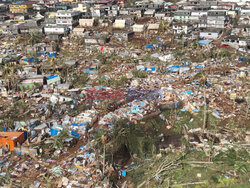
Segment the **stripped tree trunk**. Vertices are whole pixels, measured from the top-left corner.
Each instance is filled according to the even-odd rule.
[[[204,115],[203,128],[203,133],[206,127],[206,114],[207,116],[206,109],[206,97],[205,86],[204,89]]]
[[[106,148],[105,147],[105,143],[104,145],[104,150],[103,163],[103,174],[104,176],[105,168],[105,152]]]

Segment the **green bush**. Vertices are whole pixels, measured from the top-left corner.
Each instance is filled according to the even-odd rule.
[[[147,73],[145,72],[139,71],[134,69],[133,71],[132,69],[132,73],[134,77],[139,78],[146,78],[147,77]]]

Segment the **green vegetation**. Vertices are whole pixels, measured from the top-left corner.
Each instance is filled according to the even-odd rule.
[[[166,110],[162,113],[168,120],[172,127],[169,131],[166,127],[166,122],[158,117],[152,118],[145,122],[132,123],[125,119],[114,122],[114,128],[112,132],[101,130],[98,134],[100,138],[105,136],[105,156],[108,163],[112,163],[116,155],[121,155],[126,156],[126,150],[135,163],[127,170],[128,174],[127,180],[133,183],[133,187],[187,187],[207,187],[211,185],[211,187],[235,187],[239,184],[243,187],[247,187],[249,166],[249,155],[247,150],[237,147],[229,149],[225,152],[219,152],[212,149],[212,146],[220,146],[208,140],[209,152],[202,149],[198,150],[192,147],[187,139],[182,137],[181,141],[184,146],[185,150],[161,150],[159,155],[156,147],[161,139],[160,134],[166,135],[173,134],[182,134],[184,126],[189,129],[196,128],[202,128],[204,114],[202,110],[198,113],[192,113],[188,111],[183,112],[178,109],[175,110]],[[208,108],[207,119],[207,130],[216,130],[222,121],[211,116],[211,112]],[[104,146],[103,142],[99,142],[98,147],[102,154]],[[237,122],[231,122],[233,126]]]
[[[208,158],[204,154],[203,152],[195,151],[185,153],[177,152],[170,152],[157,158],[158,157],[153,158],[142,163],[138,163],[133,166],[138,166],[134,171],[128,172],[130,180],[138,187],[167,187],[171,186],[176,187],[184,187],[188,186],[195,187],[237,187],[240,183],[241,187],[247,187],[248,184],[242,182],[248,182],[248,173],[249,165],[247,162],[249,159],[247,151],[243,150],[237,150],[231,149],[224,153],[221,153],[215,158],[213,162],[208,162]],[[236,167],[231,164],[239,164],[243,164]],[[234,173],[236,170],[236,174]]]
[[[84,87],[89,80],[88,75],[87,74],[84,74],[80,75],[74,75],[73,80],[73,86],[77,88],[78,87]]]
[[[128,120],[125,119],[115,122],[114,130],[111,132],[103,132],[103,130],[102,130],[96,134],[99,135],[106,135],[108,138],[107,147],[107,151],[106,155],[109,155],[110,152],[113,155],[118,152],[125,148],[128,150],[130,156],[133,156],[134,154],[138,157],[143,158],[146,156],[152,156],[152,154],[155,154],[155,144],[157,140],[157,135],[160,134],[159,131],[156,126],[151,128],[153,130],[149,131],[148,131],[146,125],[144,128],[142,125],[131,123],[130,124]],[[102,148],[102,144],[100,144],[98,141],[99,145],[98,146]]]
[[[30,33],[32,34],[20,35],[18,37],[16,43],[16,45],[22,44],[27,45],[32,45],[32,46],[43,41],[45,38],[45,36],[41,34],[37,33],[36,34],[34,33]]]
[[[114,88],[119,89],[124,88],[126,83],[127,83],[128,79],[126,76],[121,76],[121,78],[119,79],[109,78],[111,79],[100,78],[98,83],[100,84],[98,85],[103,85]]]
[[[146,78],[147,77],[147,73],[139,70],[134,70],[136,69],[132,70],[132,73],[134,77],[139,78]]]

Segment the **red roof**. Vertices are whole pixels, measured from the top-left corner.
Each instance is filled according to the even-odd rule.
[[[101,4],[106,4],[112,1],[110,0],[101,0],[97,2]]]
[[[219,3],[218,6],[230,6],[231,8],[232,4],[230,3]]]
[[[11,14],[7,13],[6,16],[7,16],[11,19],[14,18],[14,14]]]

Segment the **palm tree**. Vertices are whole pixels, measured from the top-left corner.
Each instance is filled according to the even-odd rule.
[[[106,156],[105,158],[106,152],[106,146],[108,138],[109,137],[105,136],[105,133],[102,129],[101,132],[100,130],[95,138],[95,142],[96,141],[98,145],[102,145],[103,147],[103,175],[105,171],[105,166],[106,160],[105,162]]]
[[[207,77],[206,73],[202,72],[204,73],[201,74],[200,83],[203,87],[204,104],[204,114],[203,127],[203,131],[204,131],[206,127],[207,115],[207,107],[206,94],[206,90],[205,85],[207,81]]]
[[[11,71],[10,67],[6,66],[5,66],[3,70],[3,71],[2,75],[6,82],[7,79],[8,85],[8,91],[7,89],[8,93],[10,89],[10,83],[9,78]]]
[[[38,35],[38,34],[31,33],[29,36],[28,43],[32,45],[33,46],[35,46],[33,45],[42,41],[43,37],[42,35]]]

